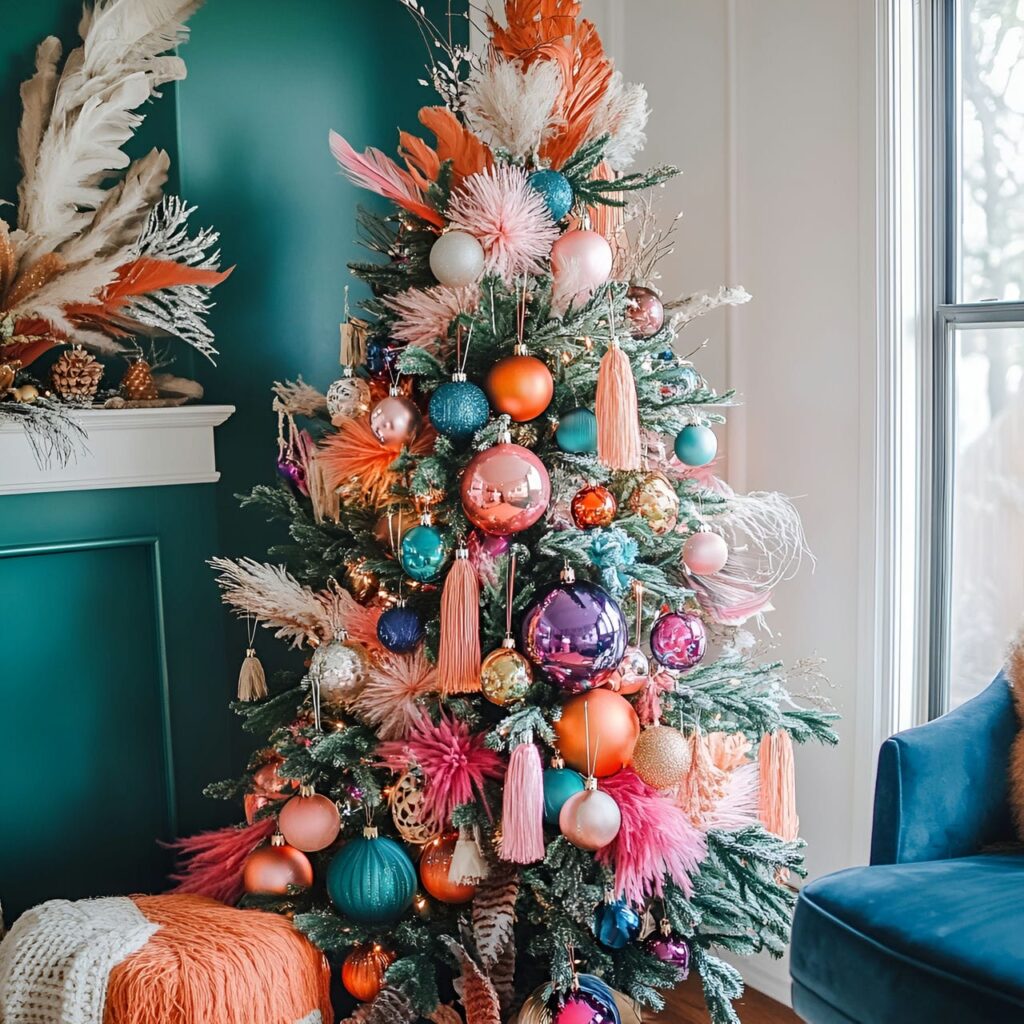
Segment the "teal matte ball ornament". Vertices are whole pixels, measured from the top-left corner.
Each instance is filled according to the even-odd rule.
[[[437,579],[448,557],[448,553],[441,533],[431,525],[421,523],[408,531],[403,535],[400,546],[400,561],[405,572],[416,582],[431,582]]]
[[[597,423],[595,414],[590,409],[578,408],[565,414],[560,420],[555,433],[555,440],[559,448],[564,452],[577,454],[596,453],[597,447]]]
[[[677,458],[684,464],[691,467],[700,467],[708,464],[716,457],[718,444],[716,434],[707,426],[691,424],[683,428],[675,438],[674,449]]]
[[[562,805],[572,796],[584,790],[585,784],[582,775],[574,770],[563,767],[550,767],[543,772],[544,820],[548,825],[557,826]]]
[[[559,222],[569,213],[573,204],[573,194],[572,187],[567,177],[558,171],[547,169],[543,169],[534,172],[529,176],[528,183],[543,199],[549,210],[554,221]]]
[[[467,381],[464,374],[459,373],[453,376],[452,380],[441,385],[433,394],[429,403],[429,417],[436,430],[457,443],[464,443],[488,422],[490,414],[489,402],[483,390],[474,383]]]
[[[367,924],[387,924],[398,920],[412,904],[417,882],[416,871],[408,855],[400,844],[386,837],[379,837],[375,826],[363,829],[363,837],[351,840],[336,853],[327,868],[326,887],[331,900],[342,913],[356,921]]]

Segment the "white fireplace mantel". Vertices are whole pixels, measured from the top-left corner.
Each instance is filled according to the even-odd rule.
[[[214,428],[226,421],[235,409],[229,405],[196,405],[171,408],[131,409],[90,409],[74,413],[87,432],[86,450],[65,466],[38,466],[21,426],[0,425],[0,495],[78,490],[173,485],[215,482],[220,475],[215,466]]]

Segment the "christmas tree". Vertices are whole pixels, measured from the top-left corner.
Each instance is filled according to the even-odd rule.
[[[767,660],[745,624],[759,621],[805,549],[795,510],[778,494],[737,495],[715,475],[716,431],[734,395],[716,392],[672,347],[687,324],[717,307],[749,299],[741,287],[669,301],[656,290],[658,260],[672,248],[672,224],[660,229],[650,192],[676,169],[633,170],[648,114],[644,87],[623,82],[577,2],[508,0],[483,57],[474,57],[408,1],[435,54],[429,76],[442,101],[419,112],[427,137],[400,133],[397,159],[331,134],[330,149],[349,179],[392,202],[388,212],[360,211],[361,236],[372,257],[350,267],[370,294],[341,327],[345,370],[324,396],[301,381],[275,385],[281,487],[257,487],[247,501],[287,524],[291,543],[271,553],[285,564],[216,559],[225,598],[251,626],[236,706],[248,731],[266,740],[243,779],[211,786],[212,795],[244,799],[247,825],[186,841],[181,887],[283,912],[338,964],[360,1020],[388,1021],[622,1023],[696,969],[713,1022],[733,1021],[742,978],[718,953],[783,952],[801,857],[794,804],[791,741],[835,741],[827,710],[792,697],[783,665]],[[308,671],[266,682],[254,650],[257,623],[308,655]]]

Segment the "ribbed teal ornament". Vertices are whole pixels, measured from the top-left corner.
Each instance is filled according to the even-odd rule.
[[[434,526],[421,524],[412,528],[403,535],[400,546],[400,561],[405,572],[413,579],[419,582],[431,582],[438,577],[448,557],[448,553],[441,534]]]
[[[561,450],[568,453],[595,453],[597,449],[597,423],[595,414],[590,409],[576,408],[561,417],[555,435],[556,442]]]
[[[469,440],[473,434],[487,423],[490,415],[489,403],[483,390],[475,384],[466,380],[464,374],[457,374],[453,379],[437,388],[429,401],[429,418],[438,432],[459,443]]]
[[[378,837],[376,828],[365,828],[362,838],[350,840],[334,857],[327,868],[326,887],[331,900],[342,913],[356,921],[368,924],[384,924],[397,921],[411,905],[416,887],[416,872],[412,862],[400,844],[386,837]]]
[[[710,463],[715,457],[717,453],[717,438],[714,432],[706,426],[698,424],[692,424],[684,427],[678,434],[675,440],[674,449],[677,458],[687,466],[700,467]]]
[[[529,185],[543,198],[553,219],[557,222],[562,220],[569,212],[573,203],[573,194],[572,187],[567,177],[558,171],[547,169],[543,169],[533,172],[528,179]]]
[[[581,774],[571,769],[551,767],[545,770],[543,774],[544,818],[548,825],[557,825],[562,806],[571,796],[584,790],[585,784]]]

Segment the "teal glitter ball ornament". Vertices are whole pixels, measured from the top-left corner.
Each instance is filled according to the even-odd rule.
[[[567,177],[558,171],[547,169],[543,169],[534,172],[529,176],[528,183],[543,199],[549,210],[554,221],[559,222],[568,214],[573,204],[573,194],[572,187]]]
[[[417,877],[412,861],[400,844],[386,837],[379,837],[375,826],[363,829],[363,836],[349,841],[332,859],[327,869],[326,886],[331,900],[342,913],[356,921],[367,924],[387,924],[398,920],[411,906],[416,889]]]
[[[684,464],[691,467],[700,467],[708,464],[714,459],[717,453],[717,437],[711,429],[704,425],[692,424],[683,428],[675,438],[674,449],[677,458]]]
[[[431,582],[437,579],[448,557],[448,553],[441,533],[433,526],[426,523],[422,523],[408,530],[403,536],[400,545],[400,561],[405,572],[416,582]]]
[[[557,827],[562,806],[571,796],[584,790],[585,783],[582,775],[574,770],[566,768],[563,762],[545,770],[543,774],[544,819],[547,824]]]
[[[608,948],[621,949],[637,939],[641,926],[640,916],[624,899],[603,902],[595,912],[594,931],[599,942]]]
[[[475,384],[468,381],[464,373],[456,373],[451,380],[438,387],[429,401],[429,418],[437,431],[458,443],[466,442],[487,423],[490,415],[489,403],[483,390]]]
[[[555,433],[555,440],[558,446],[563,452],[579,454],[597,452],[597,422],[595,414],[590,409],[576,408],[561,417]]]

